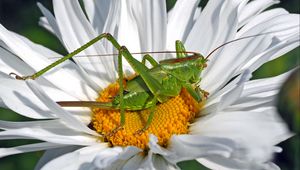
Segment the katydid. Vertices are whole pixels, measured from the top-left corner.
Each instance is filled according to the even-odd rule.
[[[176,59],[169,59],[160,61],[159,63],[148,54],[144,55],[142,62],[135,59],[125,46],[120,46],[114,37],[108,33],[103,33],[98,36],[79,48],[58,60],[41,70],[32,75],[22,77],[13,73],[10,74],[15,75],[16,79],[24,80],[29,79],[35,79],[42,75],[49,70],[66,60],[71,58],[103,38],[107,39],[118,51],[118,73],[119,93],[113,98],[112,102],[102,103],[104,102],[88,101],[61,101],[56,102],[63,107],[95,107],[105,109],[115,109],[120,110],[120,125],[115,128],[111,133],[112,134],[123,128],[125,121],[125,110],[132,111],[136,111],[146,109],[150,109],[150,114],[144,128],[138,132],[144,132],[150,125],[155,112],[156,104],[165,102],[171,98],[177,96],[184,87],[188,92],[197,102],[201,102],[207,95],[208,93],[198,87],[202,70],[206,67],[206,63],[209,57],[214,51],[231,42],[239,40],[237,39],[226,43],[218,47],[207,56],[206,58],[196,52],[189,56],[183,45],[180,41],[176,41]],[[123,86],[123,73],[122,62],[123,56],[138,76],[126,82],[126,87]],[[149,68],[145,65],[147,60],[153,67]],[[248,38],[251,36],[240,38],[241,39]]]

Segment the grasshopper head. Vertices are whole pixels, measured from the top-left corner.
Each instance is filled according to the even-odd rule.
[[[196,58],[192,61],[191,66],[193,69],[193,76],[189,79],[190,83],[198,83],[201,79],[200,77],[203,69],[208,65],[206,63],[207,61],[201,54],[197,53],[195,53],[193,57]]]

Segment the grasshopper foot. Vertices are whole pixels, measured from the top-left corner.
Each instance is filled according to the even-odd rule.
[[[110,132],[105,135],[107,137],[111,137],[115,134],[120,130],[123,130],[125,128],[121,125],[118,126]]]
[[[138,130],[133,134],[135,135],[141,135],[149,128],[143,128],[139,130]]]
[[[9,76],[11,76],[18,80],[25,80],[30,79],[34,79],[34,77],[32,76],[19,76],[18,74],[11,72],[13,73],[9,73]]]

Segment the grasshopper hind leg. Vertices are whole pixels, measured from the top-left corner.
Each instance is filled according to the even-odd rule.
[[[156,108],[157,99],[154,97],[153,100],[154,105],[152,107],[151,105],[150,112],[150,113],[147,120],[146,124],[142,129],[138,130],[133,134],[136,135],[140,135],[146,131],[149,127],[150,126],[154,116]]]

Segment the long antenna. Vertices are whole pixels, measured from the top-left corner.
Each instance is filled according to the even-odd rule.
[[[187,51],[183,52],[185,51],[146,51],[142,52],[131,52],[130,54],[134,55],[141,54],[168,54],[181,53],[179,52],[190,54],[199,54],[199,52]],[[107,54],[96,54],[92,55],[94,54],[88,55],[77,55],[73,57],[94,57],[109,56],[116,56],[119,54],[117,53],[109,53]],[[55,58],[60,58],[58,57],[52,57]]]
[[[207,59],[215,52],[226,45],[230,44],[231,43],[245,39],[251,38],[255,37],[270,34],[275,32],[267,32],[265,33],[264,33],[253,35],[243,37],[239,38],[226,42],[219,46],[213,49],[205,58],[206,59]],[[146,51],[142,52],[135,52],[131,53],[132,55],[141,54],[170,54],[179,53],[182,51]],[[115,56],[119,54],[117,53],[110,53],[108,54],[103,54],[87,55],[83,55],[73,56],[76,57],[93,57],[110,56]],[[185,51],[184,53],[191,54],[199,54],[199,52],[189,51]],[[183,51],[181,52],[183,53]],[[58,56],[57,58],[59,58]]]
[[[253,35],[247,36],[239,38],[226,42],[212,50],[207,56],[205,59],[207,59],[216,51],[228,44],[241,40],[255,37],[264,35],[272,33],[275,33],[273,32],[266,32],[268,33],[264,33]]]

